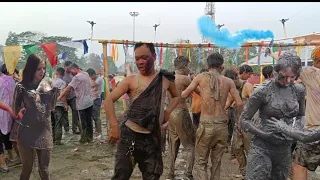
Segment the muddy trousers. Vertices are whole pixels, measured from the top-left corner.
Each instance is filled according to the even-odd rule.
[[[171,114],[169,122],[168,135],[168,139],[169,149],[168,147],[169,155],[169,171],[168,176],[173,177],[174,175],[175,165],[175,161],[177,157],[179,150],[180,144],[181,142],[184,148],[185,148],[186,156],[186,170],[187,168],[186,175],[188,176],[192,176],[192,172],[194,163],[194,155],[195,137],[193,125],[188,109],[186,109],[176,108]]]
[[[250,147],[251,136],[243,131],[241,135],[235,128],[233,132],[232,145],[232,151],[234,154],[239,164],[239,170],[241,174],[241,175],[245,176],[245,170],[247,161],[247,157],[246,157],[249,151]]]
[[[92,114],[93,106],[89,106],[91,107],[81,110],[79,110],[80,125],[81,129],[81,137],[79,141],[82,143],[91,142],[93,139],[93,125]]]
[[[101,133],[101,124],[100,113],[101,105],[102,101],[101,98],[98,98],[94,100],[93,103],[93,113],[92,111],[93,116],[93,120],[95,124],[95,132],[100,133]]]
[[[38,169],[40,177],[41,180],[48,180],[50,179],[49,172],[49,166],[51,150],[39,150],[29,147],[22,146],[18,141],[18,146],[20,153],[20,157],[22,164],[22,171],[20,175],[20,180],[29,180],[32,172],[35,156],[37,153],[38,161]]]
[[[211,157],[211,164],[212,162],[211,171],[211,176],[210,180],[219,180],[220,178],[221,160],[227,146],[228,132],[228,127],[227,122],[219,124],[211,122],[204,122],[201,118],[199,127],[197,130],[196,134],[195,157],[195,174],[198,180],[209,180],[207,170],[209,154]]]
[[[75,97],[71,99],[67,99],[67,103],[70,107],[72,111],[72,129],[73,133],[75,133],[78,127],[80,131],[79,124],[79,117],[78,112],[76,108],[76,97]],[[64,125],[65,129],[65,131],[69,131],[69,122],[68,119]]]
[[[3,154],[4,152],[4,148],[5,146],[5,150],[12,150],[12,144],[10,140],[9,141],[10,133],[10,132],[7,134],[6,135],[2,134],[1,129],[0,132],[0,154]],[[4,147],[3,146],[4,144]]]
[[[133,131],[124,124],[121,124],[121,130],[120,141],[117,147],[114,176],[113,175],[112,180],[129,180],[136,164],[138,164],[139,169],[142,173],[142,180],[159,180],[163,170],[162,162],[161,149],[156,145],[152,135],[148,134],[143,134],[137,133]],[[131,156],[128,152],[133,140],[135,142],[133,151]]]
[[[291,147],[288,147],[288,150],[279,152],[275,147],[273,152],[264,148],[258,147],[253,144],[250,150],[249,151],[247,164],[246,169],[246,173],[245,180],[285,180],[288,178],[291,167],[292,160],[291,151]]]
[[[62,127],[65,122],[65,121],[67,118],[67,112],[64,107],[60,106],[56,106],[55,109],[54,113],[51,116],[55,118],[52,118],[52,125],[53,139],[54,143],[56,141],[61,141],[62,137]]]

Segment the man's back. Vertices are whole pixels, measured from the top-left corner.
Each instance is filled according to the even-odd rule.
[[[215,73],[208,71],[210,72],[206,72],[199,75],[199,84],[201,96],[201,116],[213,116],[217,117],[224,116],[226,115],[224,109],[224,107],[226,103],[227,97],[231,87],[230,84],[234,82],[230,79],[225,77],[217,73]],[[215,80],[218,86],[215,90],[212,89],[215,85],[214,86]],[[216,77],[216,80],[213,79]]]
[[[191,81],[188,77],[184,75],[176,74],[175,77],[175,82],[176,88],[179,94],[183,91],[190,85]],[[186,101],[186,99],[182,98],[180,101],[180,102],[177,107],[182,108],[188,108]]]

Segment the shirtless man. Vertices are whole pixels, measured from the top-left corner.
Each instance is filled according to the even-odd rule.
[[[248,80],[250,78],[253,73],[253,71],[252,67],[246,64],[244,65],[242,65],[239,69],[240,79],[243,80]]]
[[[172,112],[170,117],[169,124],[168,132],[169,156],[169,171],[167,179],[174,179],[174,172],[175,168],[174,167],[176,158],[179,150],[180,142],[181,142],[185,149],[187,153],[186,158],[187,165],[186,166],[187,170],[186,175],[189,179],[192,179],[192,173],[194,161],[194,156],[195,136],[192,122],[189,111],[188,106],[186,102],[186,99],[182,98],[176,109]],[[189,64],[189,59],[183,56],[179,56],[174,60],[175,74],[175,83],[178,93],[180,93],[184,90],[190,85],[191,81],[187,75],[188,75],[190,71],[188,66]]]
[[[236,112],[235,115],[235,119],[236,119],[233,133],[232,144],[232,151],[239,164],[239,168],[240,172],[243,177],[245,176],[246,159],[246,155],[248,152],[250,147],[250,143],[251,139],[249,135],[243,132],[242,132],[239,121],[241,112]],[[253,86],[251,83],[241,80],[236,72],[230,69],[229,69],[225,71],[225,76],[233,80],[241,98],[244,104],[246,103],[249,97],[253,91]],[[227,110],[234,102],[234,98],[230,95],[229,96],[226,105],[225,109]]]
[[[198,75],[194,79],[185,91],[182,92],[182,98],[188,97],[198,86],[200,87],[201,105],[201,110],[200,123],[196,133],[195,158],[195,170],[197,179],[208,180],[207,168],[209,155],[211,156],[212,165],[211,168],[211,180],[219,180],[220,178],[221,159],[225,151],[227,145],[228,133],[228,124],[227,116],[224,109],[229,92],[235,99],[238,110],[241,111],[242,107],[242,102],[234,83],[232,80],[220,74],[224,68],[223,63],[224,61],[222,55],[218,53],[213,53],[208,57],[207,62],[209,71]]]
[[[105,110],[111,125],[111,129],[109,138],[109,142],[114,144],[119,140],[116,156],[113,180],[117,180],[130,179],[136,163],[139,163],[139,168],[142,173],[142,178],[150,180],[158,180],[162,174],[163,170],[160,126],[168,121],[170,114],[178,104],[180,100],[180,94],[177,92],[174,81],[174,75],[163,70],[156,72],[154,67],[154,63],[156,59],[155,46],[151,43],[136,43],[134,48],[135,54],[136,65],[139,71],[138,75],[128,76],[123,80],[119,84],[110,94],[104,102]],[[129,96],[130,105],[126,113],[125,121],[121,126],[121,136],[117,118],[115,113],[114,102],[118,100],[126,92]],[[167,90],[171,93],[172,100],[164,112],[164,98]]]

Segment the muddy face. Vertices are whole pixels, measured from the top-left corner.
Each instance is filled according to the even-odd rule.
[[[38,66],[37,69],[36,73],[35,74],[34,79],[36,82],[40,82],[44,76],[44,75],[46,71],[46,66],[44,61],[41,61]]]
[[[297,75],[297,74],[293,72],[291,68],[287,68],[283,70],[278,71],[280,72],[275,72],[274,77],[277,83],[278,83],[283,86],[289,86],[289,85],[294,83],[296,79]]]
[[[156,53],[152,54],[149,48],[145,45],[138,47],[135,51],[135,55],[136,65],[142,75],[149,75],[154,69],[154,63],[156,59]]]
[[[253,72],[243,72],[241,75],[241,79],[244,80],[248,80],[253,74]]]

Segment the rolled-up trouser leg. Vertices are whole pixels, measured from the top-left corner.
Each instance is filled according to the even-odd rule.
[[[97,133],[101,133],[101,121],[100,116],[101,102],[101,98],[98,98],[94,100],[93,105],[93,111],[92,109],[93,118],[95,125],[95,130]]]
[[[36,150],[38,158],[38,162],[39,164],[38,169],[41,180],[48,180],[50,179],[49,172],[49,167],[51,151],[49,150]]]
[[[77,128],[79,128],[80,130],[79,123],[79,116],[78,112],[76,108],[76,97],[75,97],[70,100],[68,100],[68,104],[70,107],[72,111],[72,129],[73,133],[75,133]],[[69,125],[69,122],[68,123]]]

